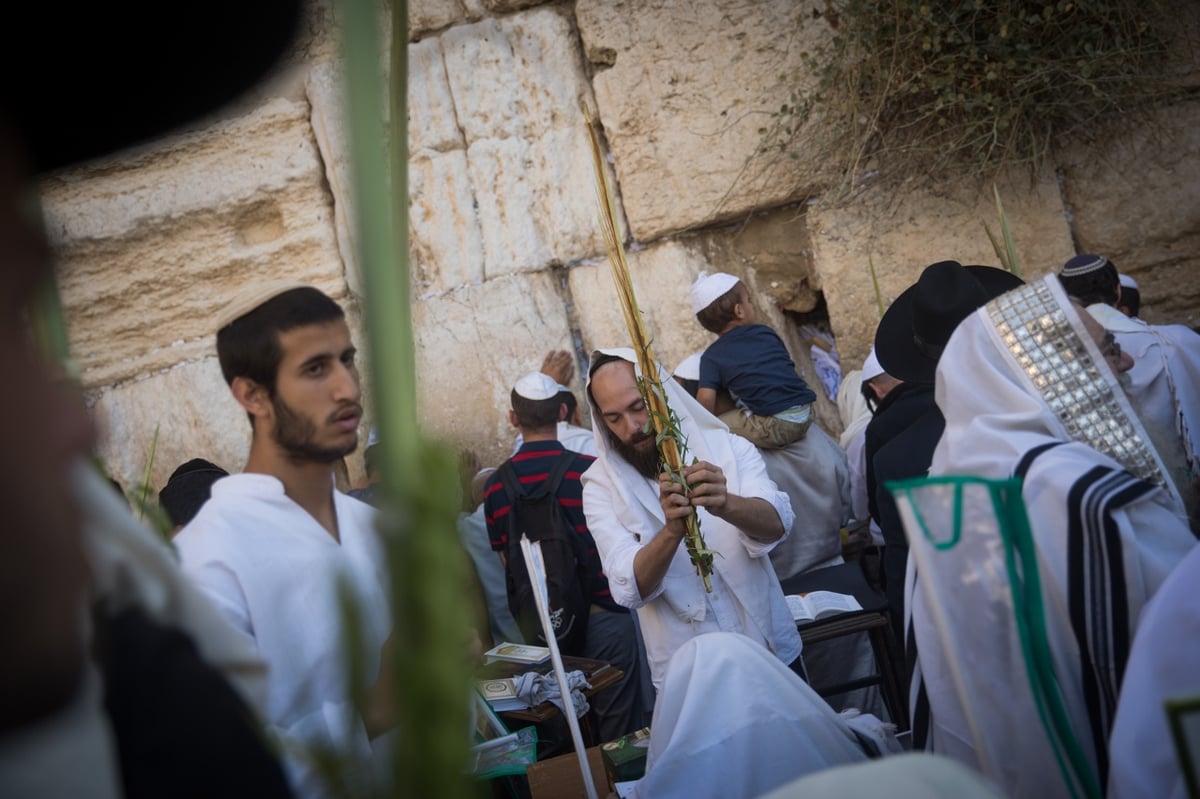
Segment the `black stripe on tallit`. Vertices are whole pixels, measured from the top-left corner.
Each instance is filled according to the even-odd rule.
[[[1024,454],[1014,469],[1014,476],[1023,481],[1034,460],[1040,455],[1048,450],[1066,442],[1054,441],[1032,448]]]
[[[1131,623],[1127,603],[1127,590],[1120,533],[1111,513],[1154,488],[1126,472],[1095,466],[1074,483],[1068,494],[1068,565],[1067,586],[1069,615],[1080,657],[1079,670],[1101,785],[1107,781],[1107,742],[1115,713],[1120,681],[1129,653]]]

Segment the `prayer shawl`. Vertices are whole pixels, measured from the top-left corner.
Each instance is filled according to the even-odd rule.
[[[839,715],[808,685],[777,659],[739,633],[718,632],[699,635],[681,646],[672,658],[654,713],[645,777],[636,786],[633,797],[755,797],[802,776],[840,765],[865,762],[868,758],[859,738],[868,739],[870,748],[884,755],[900,751],[891,728],[870,715],[851,712]]]
[[[1182,325],[1152,326],[1138,319],[1131,319],[1109,305],[1095,304],[1086,309],[1102,326],[1113,333],[1122,350],[1134,358],[1134,366],[1125,374],[1129,379],[1128,395],[1134,408],[1167,466],[1167,472],[1186,501],[1194,530],[1200,531],[1200,499],[1192,495],[1192,481],[1200,476],[1200,335]]]
[[[1145,796],[1166,799],[1184,799],[1188,796],[1164,706],[1165,701],[1195,700],[1200,697],[1200,604],[1196,598],[1196,588],[1200,581],[1200,547],[1194,547],[1188,555],[1170,575],[1146,608],[1134,639],[1122,687],[1111,739],[1111,765],[1108,796],[1112,799],[1140,799]]]
[[[598,458],[582,476],[584,510],[616,603],[637,610],[654,682],[659,687],[669,659],[680,644],[701,632],[733,628],[763,643],[785,664],[799,657],[802,643],[767,554],[779,543],[755,541],[724,520],[698,508],[701,529],[708,548],[718,553],[714,558],[713,593],[709,596],[681,542],[659,588],[649,596],[640,597],[633,568],[634,556],[665,526],[657,482],[646,478],[612,450],[601,413],[592,404]],[[777,510],[787,536],[795,519],[788,498],[768,476],[761,456],[751,443],[730,433],[726,425],[703,408],[660,367],[660,376],[670,408],[677,416],[687,441],[688,457],[715,464],[723,470],[729,494],[766,500]],[[630,362],[638,366],[632,349],[601,350]]]
[[[253,645],[268,667],[267,723],[284,748],[290,778],[298,798],[328,795],[322,776],[307,757],[312,750],[328,750],[346,759],[348,777],[365,779],[388,735],[371,742],[349,693],[351,660],[345,633],[345,614],[356,613],[362,634],[361,683],[369,686],[378,674],[381,648],[391,629],[386,562],[375,529],[375,509],[335,490],[333,494],[340,544],[307,512],[287,496],[280,480],[266,474],[236,474],[218,481],[202,511],[174,538],[185,574],[200,587],[248,644]],[[356,607],[344,607],[340,594],[343,586]]]
[[[1195,542],[1186,525],[1179,500],[1115,379],[1053,276],[1002,295],[966,319],[953,334],[938,365],[936,396],[947,426],[935,452],[930,474],[1024,479],[1023,495],[1039,565],[1047,637],[1071,729],[1101,787],[1107,771],[1107,742],[1130,642],[1142,607]],[[907,652],[914,671],[910,695],[915,743],[979,768],[1010,796],[1070,796],[1025,677],[1001,542],[995,531],[970,521],[979,508],[965,508],[962,545],[930,555],[934,572],[917,574],[913,556],[908,561]],[[932,540],[947,540],[954,521],[948,515],[925,520]],[[956,628],[938,630],[937,620],[959,612],[963,622]],[[921,530],[909,529],[910,545],[928,546]],[[957,672],[965,682],[960,695],[951,676]],[[976,751],[976,743],[986,743],[988,755]],[[972,735],[970,716],[978,726],[979,738]]]

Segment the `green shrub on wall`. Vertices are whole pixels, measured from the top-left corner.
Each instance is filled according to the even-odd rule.
[[[1126,113],[1161,101],[1176,91],[1167,77],[1170,63],[1163,32],[1163,6],[1159,0],[1052,1],[990,0],[826,0],[822,11],[834,36],[820,49],[802,55],[806,71],[791,82],[798,88],[761,131],[764,150],[782,151],[810,163],[833,163],[844,179],[833,196],[842,196],[865,174],[877,174],[886,179],[942,178],[949,174],[985,175],[1015,163],[1042,169],[1054,136],[1078,132],[1115,114]]]

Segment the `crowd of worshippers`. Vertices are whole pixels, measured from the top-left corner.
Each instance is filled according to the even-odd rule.
[[[717,338],[657,378],[688,447],[682,482],[663,471],[635,352],[625,347],[595,348],[586,363],[583,402],[571,391],[576,358],[556,349],[513,381],[507,413],[514,435],[511,456],[487,467],[464,451],[458,534],[478,604],[469,659],[499,642],[546,643],[545,634],[519,623],[508,521],[519,495],[552,489],[578,556],[571,580],[585,609],[552,631],[564,655],[604,660],[624,678],[589,698],[602,742],[651,727],[647,774],[634,796],[798,796],[855,784],[859,768],[917,793],[990,796],[1182,796],[1185,782],[1162,703],[1200,696],[1200,610],[1187,588],[1200,574],[1196,551],[1200,390],[1200,334],[1183,326],[1140,321],[1134,285],[1104,256],[1085,253],[1032,283],[990,266],[935,262],[887,308],[863,368],[846,374],[838,398],[844,429],[838,442],[815,422],[815,397],[776,330],[760,321],[747,285],[729,273],[700,274],[688,292],[697,323]],[[381,440],[367,439],[363,484],[346,486],[345,459],[357,451],[364,410],[355,346],[342,307],[315,287],[282,280],[234,299],[214,323],[218,361],[230,393],[248,416],[249,455],[232,470],[198,457],[179,465],[158,494],[174,528],[168,548],[147,532],[97,473],[73,463],[88,448],[87,422],[66,425],[55,439],[63,516],[55,534],[72,545],[40,554],[59,601],[48,606],[37,675],[10,669],[34,689],[3,707],[0,784],[20,795],[69,795],[88,774],[89,795],[158,795],[176,768],[195,773],[202,792],[226,793],[218,763],[245,774],[233,796],[339,796],[315,753],[332,753],[365,784],[385,774],[394,738],[390,582],[376,530]],[[868,530],[875,559],[859,557],[865,575],[884,595],[906,665],[910,729],[901,729],[873,689],[826,697],[817,691],[873,659],[864,634],[825,650],[804,646],[780,581],[845,563],[846,530]],[[715,557],[707,591],[683,543],[693,512]],[[1031,608],[1006,566],[1006,545],[1031,558],[1040,598]],[[1053,696],[1033,678],[1027,628],[1035,615]],[[346,612],[354,612],[367,656],[351,664],[342,648]],[[165,701],[175,710],[168,733],[150,719]],[[86,764],[75,771],[49,768],[57,756]],[[84,632],[69,619],[86,604],[91,621]]]

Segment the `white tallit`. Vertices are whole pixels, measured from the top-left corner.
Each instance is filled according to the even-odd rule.
[[[881,755],[901,751],[891,727],[871,715],[849,712],[838,715],[815,691],[780,662],[739,634],[719,632],[700,635],[683,645],[673,657],[654,712],[646,775],[635,788],[634,797],[755,797],[805,775],[840,765],[868,761],[858,736],[866,738]]]
[[[705,589],[682,544],[678,549],[657,592],[647,597],[640,597],[633,574],[633,560],[637,550],[661,530],[666,520],[660,505],[657,481],[647,479],[612,449],[600,412],[592,404],[598,460],[582,475],[584,510],[616,602],[638,610],[655,685],[660,684],[669,657],[686,635],[682,628],[704,624],[711,610]],[[713,566],[723,588],[733,595],[748,624],[745,633],[763,642],[786,664],[800,655],[801,642],[767,555],[778,542],[763,543],[749,538],[729,523],[698,508],[700,527],[708,548],[717,552]],[[729,494],[765,499],[777,510],[785,530],[791,530],[795,518],[788,498],[768,476],[762,459],[754,445],[730,433],[726,425],[707,411],[660,368],[660,376],[670,408],[677,416],[687,441],[688,458],[710,462],[723,469]],[[632,349],[605,349],[596,354],[614,355],[637,365]]]
[[[1022,493],[1036,550],[1046,633],[1070,728],[1100,786],[1107,768],[1107,739],[1130,641],[1142,607],[1195,542],[1186,525],[1179,499],[1115,379],[1053,276],[1004,294],[965,320],[953,334],[938,364],[936,396],[947,426],[934,454],[930,475],[966,475],[994,479],[1024,476]],[[910,698],[915,742],[981,770],[1011,796],[1071,796],[1039,717],[1024,671],[1001,542],[994,528],[979,523],[978,506],[963,511],[963,545],[931,554],[932,572],[917,572],[915,556],[909,559],[907,631],[909,657],[917,660]],[[948,515],[926,520],[931,539],[946,541],[952,522]],[[963,611],[960,626],[939,628],[936,620],[954,615],[936,607],[944,598]],[[914,551],[925,544],[922,531],[906,528]],[[964,680],[961,693],[956,689],[955,674]],[[987,757],[976,746],[986,741]]]
[[[1131,403],[1164,461],[1168,474],[1185,500],[1195,531],[1200,523],[1200,499],[1193,495],[1192,481],[1200,476],[1200,335],[1182,325],[1150,325],[1139,319],[1130,318],[1111,306],[1095,303],[1086,309],[1104,328],[1112,332],[1122,349],[1134,359],[1134,365],[1127,373]]]

